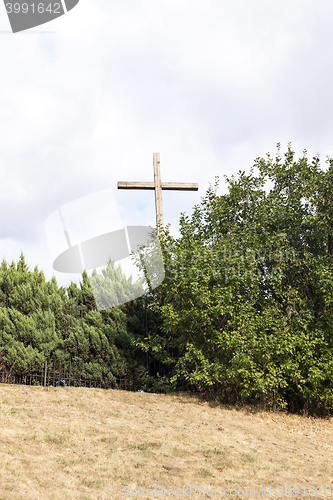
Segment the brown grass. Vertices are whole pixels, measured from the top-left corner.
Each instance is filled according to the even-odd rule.
[[[271,498],[278,498],[277,486],[298,486],[300,490],[299,498],[315,498],[309,494],[309,487],[333,486],[333,418],[324,420],[278,413],[270,413],[248,408],[239,409],[222,407],[185,396],[171,396],[110,390],[79,388],[48,388],[0,384],[0,500],[87,499],[158,498],[157,494],[150,492],[148,497],[146,489],[158,486],[170,489],[195,487],[225,489],[225,498],[250,498],[246,488],[255,488],[255,497],[262,498],[261,488],[272,487]],[[124,495],[124,486],[138,490],[130,497]],[[244,489],[244,494],[230,496],[230,489]],[[209,498],[197,493],[192,490],[191,498]],[[328,498],[329,489],[325,489],[321,498]],[[177,490],[178,498],[190,498]],[[167,494],[159,498],[173,498]],[[213,494],[212,498],[222,498]]]

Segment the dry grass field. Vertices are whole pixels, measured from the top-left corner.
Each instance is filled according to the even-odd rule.
[[[221,498],[224,490],[224,498],[263,498],[271,493],[270,498],[329,498],[333,489],[333,419],[324,420],[278,413],[270,413],[248,408],[227,408],[184,395],[173,396],[84,388],[49,388],[0,384],[0,500],[78,499],[83,500],[138,498]],[[289,496],[290,490],[278,490],[278,486],[295,488]]]

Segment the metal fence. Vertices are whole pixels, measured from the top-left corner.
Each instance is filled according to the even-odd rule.
[[[39,372],[34,372],[27,374],[20,374],[8,372],[4,369],[0,369],[0,383],[46,386],[60,386],[83,387],[110,389],[119,389],[133,391],[137,391],[141,389],[140,379],[131,377],[115,378],[111,381],[101,379],[97,380],[88,375],[83,374],[81,370],[72,367],[70,361],[69,364],[53,359],[45,363],[44,370]]]

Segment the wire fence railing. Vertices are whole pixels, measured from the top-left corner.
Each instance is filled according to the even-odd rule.
[[[48,386],[59,387],[57,386],[70,387],[84,387],[110,389],[116,389],[132,391],[137,391],[141,389],[141,385],[140,378],[131,376],[119,377],[112,377],[112,379],[95,378],[77,367],[73,367],[70,362],[66,363],[54,359],[45,362],[43,371],[34,371],[30,373],[16,373],[11,370],[9,371],[4,368],[0,369],[0,383],[7,384],[19,384],[23,385]]]

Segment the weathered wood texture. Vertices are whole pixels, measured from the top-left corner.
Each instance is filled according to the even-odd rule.
[[[162,190],[168,190],[191,191],[198,191],[198,183],[186,183],[164,182],[161,183]],[[154,190],[155,186],[154,182],[139,182],[123,181],[119,181],[117,185],[118,189],[131,189],[150,190]]]
[[[155,191],[155,199],[156,221],[157,228],[163,227],[163,213],[162,194],[162,190],[194,191],[198,191],[198,184],[196,183],[161,182],[160,163],[160,153],[153,153],[154,177],[154,182],[142,182],[120,181],[116,184],[118,189],[130,189],[153,190]]]
[[[156,223],[159,230],[161,225],[163,228],[163,217],[162,194],[161,180],[160,165],[160,153],[154,153],[153,156],[154,172],[155,194],[155,199],[156,219]]]

